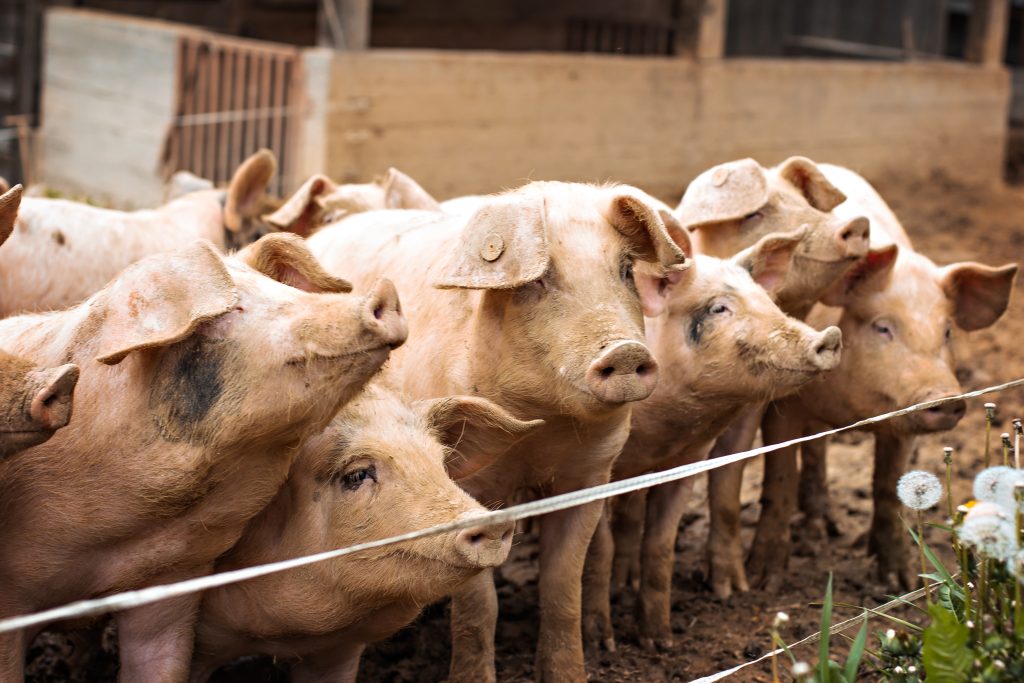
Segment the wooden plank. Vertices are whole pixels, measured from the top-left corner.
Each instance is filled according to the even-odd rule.
[[[971,0],[971,13],[968,24],[968,34],[965,55],[965,60],[988,66],[997,66],[1003,64],[1008,28],[1009,0]]]
[[[317,18],[318,28],[318,44],[339,50],[354,51],[366,50],[370,44],[371,0],[321,0]]]
[[[728,0],[684,0],[684,9],[678,36],[676,50],[678,55],[697,61],[714,61],[724,57],[728,14]]]

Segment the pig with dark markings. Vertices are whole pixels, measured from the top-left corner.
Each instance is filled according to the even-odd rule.
[[[777,403],[766,416],[763,428],[765,443],[776,443],[803,435],[815,426],[837,427],[909,405],[959,394],[962,390],[955,375],[955,344],[963,332],[985,328],[996,322],[1007,307],[1018,265],[992,267],[969,261],[940,267],[914,249],[906,232],[889,207],[867,181],[848,169],[822,164],[823,173],[849,197],[836,213],[868,215],[872,226],[872,251],[827,292],[807,320],[814,326],[839,325],[848,344],[838,368],[806,386],[797,395]],[[868,538],[868,550],[877,557],[879,579],[894,589],[907,589],[917,583],[896,493],[896,481],[906,471],[917,434],[952,429],[964,414],[964,401],[956,401],[881,423],[872,429],[876,436],[873,483],[874,511]],[[769,456],[763,492],[761,518],[748,562],[748,575],[759,585],[772,588],[780,583],[789,557],[791,515],[796,512],[797,482],[796,447],[788,447]],[[826,526],[827,498],[805,485],[805,500],[816,500],[816,507],[807,506],[808,526],[822,532]],[[812,463],[807,475],[818,477],[818,489],[824,489],[824,462],[814,462],[815,456],[823,457],[823,446],[805,452],[805,462]]]
[[[309,239],[310,248],[332,272],[345,273],[360,283],[382,275],[393,278],[402,290],[414,340],[393,358],[392,372],[402,390],[420,400],[458,393],[488,398],[515,416],[544,419],[545,423],[486,468],[458,480],[484,506],[504,505],[520,497],[548,496],[608,482],[613,462],[629,434],[630,403],[646,398],[654,388],[659,370],[643,338],[643,310],[659,304],[658,292],[638,293],[633,277],[634,263],[649,262],[659,275],[682,269],[687,258],[675,240],[684,231],[664,204],[629,186],[538,182],[486,199],[468,216],[413,210],[362,213],[319,231]],[[603,508],[600,502],[546,515],[540,522],[540,628],[535,675],[538,681],[581,682],[585,679],[581,632],[581,577],[586,550]],[[491,571],[484,571],[454,595],[452,611],[453,655],[450,681],[495,681],[494,648],[497,600]]]
[[[71,417],[73,394],[79,375],[79,368],[71,363],[49,369],[39,368],[29,361],[0,350],[0,460],[32,446],[45,442],[58,429],[66,425]],[[10,189],[4,188],[0,201],[0,246],[4,243],[13,231],[22,195],[22,185]]]
[[[232,258],[222,257],[205,241],[139,261],[82,304],[61,312],[21,316],[0,321],[0,346],[46,366],[72,361],[81,367],[73,422],[44,443],[0,464],[0,542],[6,550],[0,557],[0,616],[7,618],[73,601],[209,573],[216,559],[235,544],[249,521],[274,497],[304,439],[321,432],[343,404],[354,396],[407,336],[393,284],[381,280],[363,296],[348,295],[351,285],[325,272],[296,235],[270,235]],[[188,676],[199,595],[189,595],[117,613],[122,681],[175,681]],[[31,630],[0,635],[0,680],[21,680],[25,650],[35,633]]]
[[[485,398],[449,397],[412,403],[376,381],[336,416],[327,429],[304,444],[277,496],[251,524],[238,544],[216,564],[218,572],[336,549],[481,514],[486,510],[456,485],[447,472],[464,475],[484,466],[542,423],[518,420]],[[478,526],[348,556],[214,590],[205,595],[200,613],[192,678],[197,683],[207,680],[218,665],[247,654],[269,654],[279,661],[291,661],[293,680],[355,681],[361,653],[367,643],[386,638],[413,620],[422,607],[448,594],[480,571],[504,562],[510,548],[513,523]]]
[[[802,245],[803,229],[788,234],[767,236],[729,261],[697,254],[690,269],[661,279],[636,272],[637,288],[668,290],[665,308],[645,320],[647,343],[660,362],[661,378],[652,396],[634,406],[630,436],[614,466],[613,479],[623,479],[704,460],[718,435],[726,429],[738,409],[746,404],[787,394],[838,363],[842,334],[834,327],[819,332],[796,319],[786,316],[770,298],[769,291],[784,284],[794,252]],[[637,616],[640,644],[647,649],[671,648],[670,601],[676,539],[685,503],[692,494],[688,479],[610,500],[588,552],[584,589],[584,622],[587,644],[615,648],[609,601],[614,562],[633,564],[639,557]],[[646,510],[636,519],[618,512],[646,502]]]
[[[773,297],[785,313],[803,320],[820,296],[868,250],[870,224],[864,215],[839,215],[833,210],[845,200],[844,193],[826,178],[817,163],[796,155],[767,170],[751,158],[730,162],[706,170],[689,185],[676,211],[681,222],[692,230],[695,252],[727,259],[769,234],[804,230],[802,243],[795,253],[784,283],[773,289]],[[712,506],[708,546],[709,570],[713,590],[720,599],[728,597],[734,587],[743,590],[748,588],[743,568],[742,548],[738,546],[739,518],[730,506]],[[745,450],[752,444],[765,407],[765,401],[756,401],[738,410],[736,418],[716,442],[710,455],[714,457]],[[743,462],[709,472],[709,498],[738,499],[742,478]]]
[[[276,161],[269,151],[264,150],[252,156],[238,168],[227,190],[208,190],[189,193],[156,209],[127,212],[97,207],[68,200],[28,197],[23,200],[13,234],[0,252],[0,316],[65,308],[80,302],[103,287],[124,268],[146,256],[173,251],[196,239],[206,239],[221,250],[243,247],[271,230],[259,217],[270,208],[265,189],[276,171]]]

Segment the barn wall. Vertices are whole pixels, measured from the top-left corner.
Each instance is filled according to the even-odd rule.
[[[738,59],[700,65],[667,58],[388,51],[334,56],[326,139],[326,172],[340,179],[366,179],[394,164],[440,196],[493,191],[528,179],[617,180],[633,183],[667,199],[677,199],[688,180],[710,165],[747,155],[772,164],[794,153],[848,165],[874,177],[893,171],[924,176],[936,168],[969,181],[994,181],[1001,176],[1010,88],[1008,71],[947,62],[893,63],[839,61]]]

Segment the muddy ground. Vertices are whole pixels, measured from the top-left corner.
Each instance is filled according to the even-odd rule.
[[[750,592],[721,603],[708,592],[702,562],[707,526],[704,480],[698,482],[678,545],[673,612],[676,646],[671,652],[649,653],[639,649],[634,635],[633,598],[628,592],[615,598],[613,620],[617,628],[618,651],[590,656],[590,680],[612,683],[686,681],[724,669],[763,654],[769,646],[769,626],[777,611],[786,611],[792,619],[783,635],[791,642],[817,630],[820,609],[809,604],[821,600],[829,571],[835,572],[836,600],[874,606],[887,599],[887,591],[872,580],[872,562],[857,539],[866,531],[870,516],[870,435],[847,436],[830,447],[830,483],[842,533],[827,546],[793,557],[780,593]],[[994,265],[1020,260],[1024,246],[1024,186],[970,187],[936,176],[926,181],[874,180],[903,221],[917,248],[940,264],[963,260],[976,260]],[[497,641],[499,680],[511,683],[531,680],[537,615],[536,546],[522,535],[499,579],[500,618]],[[363,659],[360,681],[387,683],[439,681],[446,677],[449,651],[447,607],[443,604],[428,608],[418,621],[391,639],[369,648]],[[975,389],[1024,376],[1024,293],[1020,279],[1008,314],[993,328],[974,333],[960,347],[958,373],[965,389]],[[968,415],[953,433],[920,438],[917,467],[941,472],[943,445],[956,447],[958,475],[953,485],[961,499],[968,498],[972,476],[979,469],[984,435],[983,401],[994,400],[999,404],[1000,430],[1009,429],[1009,418],[1024,414],[1024,391],[1016,389],[993,398],[970,400]],[[103,655],[93,661],[84,677],[69,676],[69,652],[60,635],[44,636],[31,651],[31,681],[113,680],[116,665],[108,631]],[[222,681],[287,681],[287,669],[262,660],[247,662],[217,677]],[[749,545],[757,517],[761,461],[747,469],[744,491],[744,541]],[[765,663],[744,670],[729,680],[770,681],[769,667]],[[805,646],[798,654],[813,662],[817,647]],[[935,531],[930,538],[937,544],[942,536]],[[854,612],[837,610],[837,615],[853,616]],[[888,628],[883,621],[872,628]]]

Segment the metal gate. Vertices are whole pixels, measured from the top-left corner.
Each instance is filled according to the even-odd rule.
[[[166,177],[179,170],[186,170],[213,181],[217,185],[226,184],[241,161],[261,148],[271,149],[278,159],[278,172],[269,189],[279,195],[291,189],[301,116],[303,70],[299,49],[202,34],[182,36],[179,40],[177,59],[176,115],[166,141],[163,170]]]

